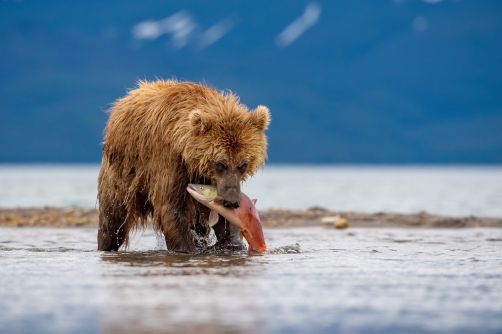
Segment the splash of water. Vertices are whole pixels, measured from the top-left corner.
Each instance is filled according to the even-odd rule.
[[[288,245],[284,246],[273,249],[272,252],[278,254],[291,254],[302,253],[300,246],[298,243],[294,243],[296,244]]]

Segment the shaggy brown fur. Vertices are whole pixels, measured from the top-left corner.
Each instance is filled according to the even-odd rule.
[[[101,168],[98,183],[98,194],[100,217],[98,236],[98,250],[117,250],[123,243],[127,245],[129,232],[136,227],[144,227],[151,216],[155,228],[164,234],[168,249],[177,251],[192,252],[197,249],[191,229],[197,223],[204,223],[208,216],[207,208],[200,205],[186,192],[187,183],[209,183],[216,185],[221,177],[215,170],[215,163],[222,162],[234,169],[247,162],[247,169],[240,175],[240,181],[253,174],[262,166],[266,157],[266,138],[263,132],[269,125],[269,110],[261,105],[251,112],[231,93],[225,94],[204,86],[188,82],[165,81],[140,82],[138,87],[113,104],[105,131]]]

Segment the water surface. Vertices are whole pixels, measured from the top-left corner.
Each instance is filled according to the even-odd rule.
[[[250,256],[245,253],[193,255],[168,254],[153,231],[138,232],[127,251],[108,253],[96,251],[96,229],[0,228],[0,332],[79,333],[115,332],[272,333],[307,332],[394,333],[408,332],[497,333],[502,332],[502,229],[421,230],[417,229],[351,229],[342,231],[318,228],[264,229],[268,246],[290,253]],[[300,248],[286,247],[298,243]]]
[[[341,165],[327,166],[297,166],[267,165],[264,170],[259,172],[244,184],[243,189],[250,197],[258,199],[257,209],[266,209],[273,207],[304,209],[314,206],[321,206],[331,210],[350,211],[358,211],[372,213],[382,211],[404,213],[414,213],[424,210],[431,213],[452,216],[466,216],[470,215],[502,217],[502,166],[345,166]],[[99,165],[0,165],[0,207],[25,206],[42,206],[46,205],[94,207],[96,203]]]

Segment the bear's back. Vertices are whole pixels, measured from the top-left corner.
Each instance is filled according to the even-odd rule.
[[[116,101],[109,112],[110,116],[106,126],[103,150],[103,156],[115,157],[112,161],[120,164],[139,159],[152,162],[162,156],[166,157],[168,151],[178,157],[187,145],[193,140],[189,114],[196,109],[203,109],[214,117],[222,119],[227,118],[234,119],[239,115],[245,115],[246,111],[239,103],[238,98],[231,94],[225,96],[213,89],[202,85],[188,82],[165,81],[160,80],[153,82],[140,81],[137,88],[132,90],[124,97]]]
[[[112,119],[116,114],[127,113],[136,113],[135,117],[146,117],[149,115],[152,117],[158,117],[162,114],[174,114],[171,116],[183,116],[179,114],[187,113],[196,108],[201,104],[206,104],[211,101],[223,101],[224,97],[213,89],[197,84],[189,82],[164,81],[160,80],[153,82],[140,81],[137,89],[132,90],[124,97],[115,102],[112,109],[109,112]]]

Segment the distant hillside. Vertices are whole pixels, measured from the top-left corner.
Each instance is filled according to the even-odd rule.
[[[229,89],[240,95],[242,102],[252,108],[261,103],[270,107],[273,120],[267,134],[270,140],[269,162],[302,163],[502,163],[502,2],[469,0],[455,1],[419,0],[290,2],[280,1],[146,1],[130,2],[93,0],[83,1],[0,1],[0,162],[100,162],[102,134],[110,103],[122,96],[140,79],[173,78],[207,83],[220,89]]]

